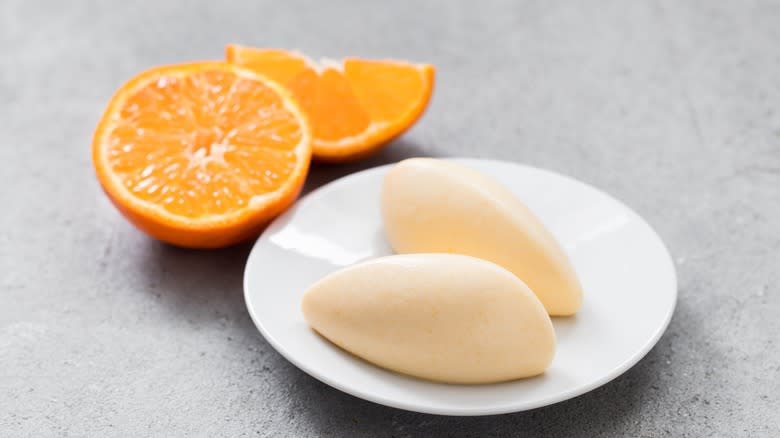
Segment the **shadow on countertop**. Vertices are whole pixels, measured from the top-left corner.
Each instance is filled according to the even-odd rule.
[[[408,158],[424,156],[438,156],[430,151],[418,144],[404,139],[400,139],[395,141],[374,155],[368,158],[354,162],[342,164],[328,164],[313,162],[302,195],[304,195],[321,186],[331,181],[356,172],[383,165],[394,163]]]

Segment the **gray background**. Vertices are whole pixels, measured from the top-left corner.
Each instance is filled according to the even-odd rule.
[[[220,1],[78,2],[4,0],[0,1],[0,403],[0,436],[418,436],[776,436],[780,435],[779,263],[780,235],[780,1],[626,1],[384,2]],[[220,57],[226,42],[298,48],[314,56],[395,57],[434,63],[439,69],[434,101],[419,125],[375,158],[351,166],[315,166],[308,189],[356,170],[416,155],[469,156],[512,160],[559,171],[600,187],[632,206],[658,230],[674,255],[679,275],[679,303],[668,331],[644,360],[615,381],[576,399],[526,413],[478,418],[437,417],[386,408],[338,392],[295,369],[265,342],[251,322],[242,299],[242,271],[250,244],[213,252],[181,250],[152,241],[131,227],[104,198],[94,177],[90,159],[90,135],[112,91],[131,75],[154,65]]]

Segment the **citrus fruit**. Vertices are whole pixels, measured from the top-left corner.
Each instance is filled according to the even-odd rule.
[[[184,247],[211,248],[227,246],[257,234],[268,221],[288,207],[300,192],[308,170],[311,154],[311,136],[308,122],[289,92],[256,72],[223,62],[203,62],[154,68],[138,75],[122,86],[112,98],[95,131],[92,150],[95,169],[102,187],[117,208],[136,226],[157,239]]]
[[[426,64],[416,64],[400,61],[347,58],[340,63],[327,61],[317,64],[299,53],[276,49],[260,49],[228,44],[225,55],[229,62],[250,68],[285,86],[292,92],[310,121],[312,128],[314,158],[321,161],[332,162],[351,161],[371,154],[413,125],[423,113],[430,99],[434,83],[434,67]]]

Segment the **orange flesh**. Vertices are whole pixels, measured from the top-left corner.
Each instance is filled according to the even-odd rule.
[[[357,135],[365,131],[372,122],[361,106],[353,92],[348,81],[340,71],[328,68],[319,75],[313,69],[306,69],[285,85],[291,90],[309,119],[315,141],[337,141],[342,138]]]
[[[375,122],[391,122],[404,116],[410,108],[409,102],[414,102],[426,93],[425,87],[429,85],[418,69],[410,69],[408,65],[388,63],[387,62],[355,59],[347,59],[344,64],[344,73],[350,85],[362,108],[368,113],[368,117]]]
[[[270,90],[233,75],[206,71],[183,78],[161,76],[156,83],[142,88],[129,97],[121,111],[121,119],[107,134],[110,168],[135,196],[145,201],[162,206],[172,214],[193,217],[222,214],[240,209],[255,195],[275,190],[290,175],[295,165],[294,150],[301,138],[299,126],[291,113],[276,110],[267,118],[260,116],[265,107],[282,106],[279,97]],[[232,89],[226,94],[215,95],[211,90]]]
[[[275,49],[259,49],[230,45],[226,49],[227,61],[255,70],[282,84],[292,92],[306,114],[312,126],[314,156],[325,161],[344,161],[365,156],[410,127],[420,117],[428,102],[432,91],[434,70],[431,65],[418,65],[396,61],[378,61],[348,58],[341,65],[320,67],[298,54]]]

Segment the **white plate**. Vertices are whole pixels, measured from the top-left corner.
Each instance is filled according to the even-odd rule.
[[[522,411],[566,400],[605,384],[633,366],[652,348],[666,328],[675,307],[677,291],[675,269],[665,246],[650,226],[628,207],[599,190],[562,175],[514,163],[473,159],[454,159],[490,175],[508,187],[534,211],[560,241],[572,260],[584,288],[584,305],[575,317],[553,318],[558,344],[555,360],[545,374],[533,378],[491,385],[451,385],[424,381],[383,370],[346,353],[312,332],[301,315],[300,300],[305,288],[328,273],[369,258],[392,254],[383,236],[378,204],[381,181],[388,165],[349,175],[312,192],[269,226],[256,243],[248,259],[244,280],[245,298],[250,315],[267,341],[292,363],[324,383],[361,398],[389,406],[419,412],[450,415],[483,415]]]

